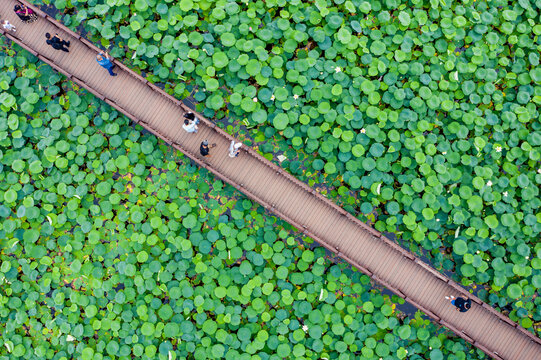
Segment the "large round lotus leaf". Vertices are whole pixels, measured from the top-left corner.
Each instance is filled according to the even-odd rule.
[[[228,65],[229,61],[228,56],[223,52],[215,52],[212,57],[214,68],[215,66],[218,70],[219,69],[223,68]]]
[[[214,91],[218,89],[219,85],[219,81],[213,78],[209,78],[205,83],[206,90],[209,91]]]
[[[229,33],[224,33],[221,37],[221,41],[224,46],[229,47],[233,46],[235,44],[236,40],[235,35],[231,33],[227,32]]]
[[[250,59],[252,60],[249,60],[246,66],[246,71],[249,75],[254,76],[260,73],[261,69],[261,64],[258,60],[254,59]]]
[[[378,56],[382,55],[386,50],[386,46],[383,42],[378,40],[373,42],[370,47],[370,52],[375,55]]]
[[[273,122],[274,127],[279,130],[283,130],[287,127],[289,123],[289,119],[286,113],[279,113],[274,117]]]
[[[468,251],[468,247],[465,241],[461,240],[455,240],[454,244],[453,245],[453,251],[458,255],[463,255]]]
[[[252,114],[252,119],[257,123],[264,123],[267,119],[267,113],[265,110],[261,109],[256,111]]]

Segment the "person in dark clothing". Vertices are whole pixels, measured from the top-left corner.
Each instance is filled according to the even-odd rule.
[[[51,45],[54,49],[59,50],[66,51],[64,52],[69,52],[68,48],[66,48],[70,46],[70,41],[66,41],[59,37],[58,34],[54,34],[56,35],[52,37],[50,33],[46,33],[45,37],[46,35],[47,41],[46,39],[47,44]]]
[[[462,312],[467,312],[471,307],[471,299],[467,298],[467,299],[460,297],[456,297],[452,295],[450,296],[446,296],[446,299],[450,301],[456,308],[457,311]]]
[[[203,156],[211,156],[209,155],[209,151],[212,147],[213,148],[217,145],[215,144],[211,144],[213,145],[209,147],[208,144],[208,142],[209,141],[205,140],[200,144],[200,154]]]
[[[18,4],[14,6],[14,11],[19,18],[25,23],[31,23],[37,20],[38,18],[36,14],[33,10],[29,8],[25,5],[18,5]]]
[[[189,119],[187,120],[193,121],[195,118],[195,116],[193,112],[189,112],[185,114],[184,113],[184,118]]]

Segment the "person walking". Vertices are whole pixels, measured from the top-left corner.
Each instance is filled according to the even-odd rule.
[[[444,297],[448,300],[455,306],[457,311],[462,312],[467,312],[471,307],[471,299],[467,298],[458,297],[458,298],[452,295]]]
[[[186,132],[191,133],[197,133],[198,129],[197,122],[195,121],[191,121],[187,119],[184,120],[183,128]]]
[[[99,65],[108,70],[110,76],[117,76],[117,74],[113,72],[113,68],[116,66],[111,62],[108,54],[103,52],[100,52],[96,57],[96,61],[97,61]]]
[[[183,127],[186,132],[191,133],[197,133],[198,129],[198,126],[196,126],[200,123],[200,119],[196,118],[193,112],[187,112],[189,113],[185,113],[183,117],[185,118]]]
[[[215,147],[217,145],[215,144],[211,144],[213,145],[209,147],[208,144],[208,140],[205,140],[201,142],[200,147],[200,154],[203,156],[210,156],[209,153],[209,151],[210,149]]]
[[[31,23],[35,22],[38,18],[36,13],[25,5],[18,5],[18,4],[14,6],[14,11],[19,18],[25,23]]]
[[[11,31],[16,32],[16,27],[12,24],[6,19],[2,24],[2,27],[8,31]]]
[[[242,143],[235,143],[235,141],[233,139],[230,144],[229,151],[228,156],[229,154],[229,157],[233,158],[238,156],[240,152],[240,148],[242,145]]]
[[[69,50],[67,47],[71,46],[70,45],[70,41],[66,41],[64,40],[56,34],[52,37],[50,33],[46,33],[45,35],[47,40],[45,41],[56,50],[61,50],[65,52],[69,52]]]

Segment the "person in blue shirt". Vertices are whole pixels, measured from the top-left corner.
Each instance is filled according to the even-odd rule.
[[[112,76],[116,76],[118,75],[113,72],[113,69],[115,65],[111,62],[108,54],[106,53],[101,52],[97,55],[96,59],[99,65],[103,67],[108,70],[109,74]]]

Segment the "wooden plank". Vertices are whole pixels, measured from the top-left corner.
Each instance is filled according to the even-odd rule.
[[[510,336],[510,332],[511,328],[503,329],[500,325],[496,330],[492,336],[491,341],[493,345],[491,348],[495,350],[505,358],[507,357],[506,354],[509,349],[509,342],[511,341]]]
[[[362,240],[357,238],[355,233],[350,231],[349,225],[345,225],[346,231],[347,231],[343,236],[349,244],[351,244],[349,249],[343,251],[348,253],[348,254],[351,258],[358,259],[360,253],[365,250],[364,249],[365,244],[363,244]]]
[[[287,190],[288,183],[286,179],[281,176],[277,176],[275,172],[273,177],[276,179],[276,184],[279,184],[278,191],[274,192],[267,191],[267,197],[268,198],[270,202],[272,202],[276,204],[283,196],[283,192],[286,188]],[[245,152],[238,156],[240,156],[243,154],[246,156],[250,156]]]
[[[520,359],[532,359],[541,360],[541,346],[532,339],[528,339],[529,343],[524,352],[516,356],[515,358]]]
[[[353,246],[353,242],[351,242],[343,235],[345,234],[349,234],[349,230],[347,226],[345,226],[345,222],[342,218],[336,222],[332,227],[334,228],[334,233],[333,237],[339,245],[341,251],[346,252],[348,252],[351,247]]]
[[[403,268],[405,262],[410,261],[401,256],[398,261],[394,261],[390,266],[385,269],[385,274],[383,274],[383,278],[387,280],[388,281],[392,281],[398,271]]]
[[[165,107],[165,106],[154,113],[149,116],[149,122],[156,128],[161,130],[159,131],[165,132],[165,131],[169,132],[171,125],[170,124],[174,122],[175,112],[176,114],[176,110],[171,106]]]
[[[371,269],[376,272],[382,258],[392,256],[391,250],[384,247],[379,243],[375,242],[371,242],[371,243],[367,252],[368,257],[365,257],[364,261],[369,265]]]
[[[335,221],[327,208],[321,206],[319,202],[313,200],[310,195],[305,193],[304,195],[307,200],[307,203],[305,207],[300,202],[300,207],[304,209],[306,207],[310,211],[310,215],[307,219],[306,222],[310,224],[310,227],[316,231],[324,238],[333,238],[333,234],[336,230],[331,224],[335,224]]]
[[[506,350],[506,356],[510,358],[517,358],[525,350],[528,345],[529,340],[525,337],[513,330],[508,332],[508,334],[503,337],[499,344],[501,348]]]
[[[422,286],[417,288],[415,292],[411,293],[411,297],[416,299],[426,305],[427,305],[425,301],[430,296],[434,296],[432,287],[434,284],[435,279],[431,278],[428,274],[423,274],[421,277],[421,282],[420,280],[419,284],[423,284]],[[429,308],[428,306],[425,307]]]
[[[297,220],[304,219],[307,217],[305,216],[300,216],[304,214],[299,214],[298,211],[300,208],[299,204],[300,204],[301,199],[304,199],[304,194],[301,192],[296,192],[292,195],[285,196],[285,194],[289,194],[291,191],[291,186],[288,186],[287,189],[284,189],[281,198],[275,203],[281,208],[288,208],[291,213],[295,213],[297,216],[292,217]],[[309,225],[304,223],[303,223],[303,225]],[[309,206],[305,206],[305,209]]]

